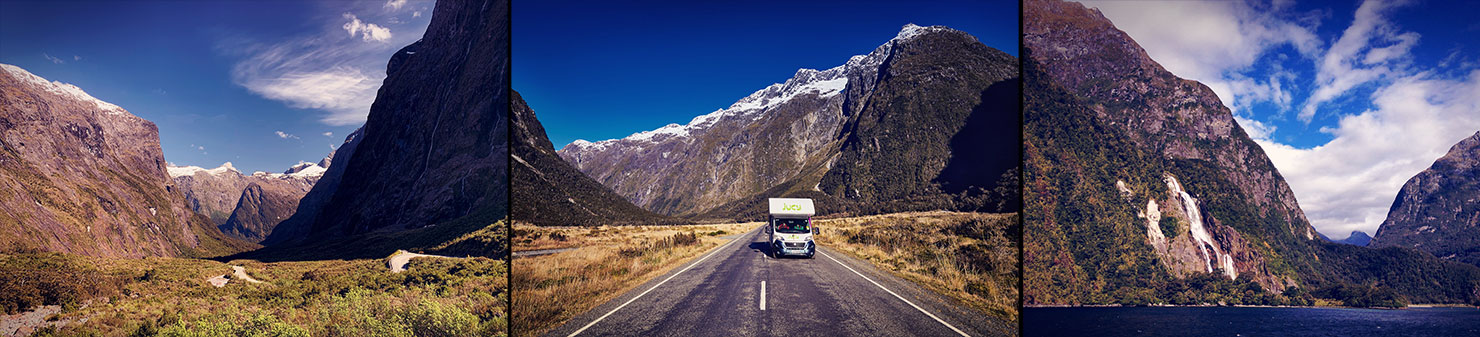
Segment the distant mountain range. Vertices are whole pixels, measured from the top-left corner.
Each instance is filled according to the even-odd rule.
[[[673,124],[620,139],[591,142],[579,140],[558,151],[559,155],[585,174],[638,206],[659,214],[698,219],[755,219],[763,216],[765,198],[790,196],[820,199],[819,210],[824,213],[869,213],[929,209],[1014,211],[1018,209],[1017,178],[1018,155],[1017,60],[1012,56],[984,45],[967,33],[940,26],[926,27],[907,25],[893,38],[866,55],[856,55],[839,66],[824,70],[801,69],[791,78],[755,92],[724,109],[696,117],[685,125]]]
[[[1215,94],[1204,84],[1176,77],[1150,58],[1138,44],[1098,12],[1081,4],[1054,0],[1031,0],[1024,3],[1025,167],[1024,291],[1027,304],[1135,303],[1219,303],[1298,304],[1315,291],[1341,285],[1378,285],[1381,290],[1415,302],[1469,303],[1480,297],[1480,270],[1403,250],[1375,250],[1331,243],[1319,235],[1306,219],[1287,184],[1260,147],[1247,135]],[[1234,291],[1252,287],[1269,294]]]
[[[214,169],[208,169],[192,166],[168,166],[169,174],[185,195],[187,203],[197,212],[208,216],[224,232],[234,237],[253,242],[261,242],[281,221],[290,217],[296,210],[299,201],[319,179],[324,174],[333,154],[317,163],[300,163],[281,173],[254,172],[250,175],[243,175],[228,162]]]
[[[44,79],[14,65],[0,65],[0,188],[0,242],[8,243],[0,251],[50,251],[109,257],[184,256],[215,256],[253,248],[253,244],[225,237],[208,219],[188,207],[180,190],[169,178],[155,125],[115,105],[94,98],[77,87]]]
[[[1372,242],[1372,247],[1412,247],[1444,259],[1480,265],[1480,131],[1456,144],[1443,156],[1436,160],[1432,166],[1416,175],[1404,184],[1390,210],[1388,217],[1380,226]]]
[[[1339,240],[1333,240],[1333,242],[1365,247],[1368,246],[1372,239],[1373,238],[1364,232],[1360,231],[1353,231],[1347,238]]]

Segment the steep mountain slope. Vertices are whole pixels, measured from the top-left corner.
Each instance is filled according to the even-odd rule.
[[[624,138],[597,142],[575,141],[558,152],[575,167],[638,205],[660,214],[702,217],[754,218],[757,205],[767,197],[796,196],[824,199],[822,212],[869,212],[914,209],[1016,210],[1015,202],[998,203],[1003,199],[1016,200],[1016,193],[992,194],[1001,177],[1015,177],[1018,113],[1015,57],[984,45],[966,33],[939,26],[929,27],[907,25],[892,39],[866,55],[854,56],[842,65],[826,70],[801,69],[790,79],[755,92],[724,109],[694,118],[686,125],[673,124]]]
[[[1432,166],[1416,175],[1406,182],[1396,198],[1387,218],[1380,226],[1370,245],[1374,247],[1398,246],[1415,248],[1445,259],[1480,265],[1480,131],[1453,146],[1445,155],[1436,160]]]
[[[517,92],[513,92],[511,115],[512,127],[512,159],[511,180],[513,184],[510,219],[541,225],[602,225],[625,224],[671,224],[680,222],[643,210],[574,168],[558,156],[534,112]]]
[[[289,218],[278,223],[269,234],[262,239],[261,244],[271,246],[289,242],[296,242],[307,235],[308,231],[316,220],[320,211],[337,190],[347,165],[331,165],[322,174],[309,191],[298,200],[296,209]],[[334,151],[326,161],[332,160],[341,163],[347,163],[357,148],[363,131],[363,127],[353,132],[345,138],[344,142]]]
[[[299,212],[264,241],[270,245],[305,244],[309,253],[335,239],[348,246],[364,240],[368,234],[382,235],[392,246],[396,240],[434,242],[432,238],[415,238],[395,233],[409,231],[449,240],[493,224],[507,213],[508,2],[488,0],[480,1],[440,1],[423,38],[393,54],[388,64],[387,75],[349,157],[337,160],[329,175],[338,174],[336,184],[315,186],[309,197],[326,199],[316,212]],[[415,231],[436,226],[435,230]],[[343,164],[343,171],[333,170]]]
[[[1357,247],[1333,244],[1319,237],[1301,212],[1289,187],[1261,149],[1234,121],[1230,112],[1205,85],[1173,76],[1145,54],[1144,50],[1097,11],[1078,4],[1052,0],[1032,0],[1024,4],[1024,49],[1025,297],[1028,304],[1069,303],[1285,303],[1286,298],[1265,294],[1345,283],[1372,285],[1397,289],[1414,301],[1468,301],[1480,294],[1464,295],[1476,286],[1476,270],[1414,257],[1400,251],[1356,252]],[[1443,294],[1420,289],[1442,283]]]
[[[226,238],[209,221],[186,206],[180,193],[167,176],[156,125],[111,104],[95,99],[73,85],[48,81],[13,65],[0,65],[0,251],[44,250],[105,257],[198,256],[217,255],[250,248],[251,244]]]

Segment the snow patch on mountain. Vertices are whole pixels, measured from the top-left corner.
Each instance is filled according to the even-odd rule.
[[[638,147],[643,142],[657,142],[677,137],[687,137],[699,130],[705,129],[726,118],[749,116],[751,121],[760,119],[771,109],[786,103],[801,95],[812,94],[825,98],[843,93],[849,84],[848,73],[877,68],[893,51],[894,45],[931,33],[956,31],[944,26],[921,26],[907,23],[894,38],[867,54],[852,56],[845,64],[825,70],[801,68],[786,82],[772,84],[737,101],[728,107],[695,117],[686,124],[672,123],[653,130],[638,132],[621,139],[611,139],[594,142],[579,139],[569,144],[570,150],[600,152],[619,142],[639,142]]]
[[[219,167],[211,169],[207,169],[197,166],[168,166],[167,171],[171,178],[186,176],[192,176],[198,173],[204,172],[210,175],[217,175],[231,172],[242,173],[233,166],[231,162],[225,162]]]
[[[272,173],[260,171],[254,172],[253,176],[281,179],[286,178],[321,178],[328,168],[322,166],[318,163],[313,163],[301,161],[299,163],[291,167],[283,173]]]
[[[0,68],[18,80],[24,82],[52,93],[71,98],[79,101],[91,103],[97,106],[98,110],[111,114],[117,114],[124,113],[124,109],[116,105],[95,98],[76,86],[58,81],[49,81],[28,71],[17,66],[6,64],[0,64]]]

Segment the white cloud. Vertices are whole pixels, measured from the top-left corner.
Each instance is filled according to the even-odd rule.
[[[1399,33],[1396,27],[1384,17],[1391,9],[1406,4],[1402,1],[1368,0],[1360,5],[1351,24],[1318,63],[1315,83],[1317,87],[1306,101],[1297,117],[1308,124],[1314,117],[1319,106],[1346,93],[1359,85],[1396,75],[1407,62],[1406,56],[1419,37],[1415,32]],[[1385,46],[1373,46],[1374,43],[1390,43]]]
[[[401,9],[405,5],[407,4],[407,0],[389,0],[384,4],[384,8],[389,8],[393,11]]]
[[[417,18],[422,16],[422,12],[420,11],[414,11],[412,15],[413,18]]]
[[[298,136],[286,133],[282,131],[275,131],[275,134],[279,137],[283,139],[301,139]]]
[[[81,59],[81,57],[77,55],[74,55],[73,58],[74,61],[80,61]]]
[[[1235,119],[1264,150],[1294,191],[1301,207],[1316,228],[1331,237],[1343,237],[1353,229],[1375,234],[1403,183],[1427,167],[1455,143],[1480,129],[1480,70],[1444,71],[1454,61],[1447,57],[1438,68],[1421,69],[1413,64],[1411,52],[1422,40],[1418,33],[1402,31],[1385,17],[1402,2],[1371,0],[1361,3],[1352,22],[1327,50],[1321,50],[1320,38],[1311,33],[1315,22],[1307,18],[1277,19],[1289,4],[1146,2],[1095,2],[1105,15],[1142,45],[1152,57],[1176,75],[1206,83],[1235,111]],[[1337,117],[1336,123],[1317,128],[1332,139],[1319,147],[1299,148],[1274,140],[1275,125],[1240,113],[1240,108],[1267,101],[1287,108],[1292,104],[1301,105],[1297,117],[1309,124],[1321,104],[1351,93],[1352,89],[1365,84],[1375,89],[1366,97],[1352,97],[1372,107],[1364,111],[1329,111]],[[1294,46],[1300,56],[1312,61],[1315,78],[1299,78],[1280,65],[1304,63],[1275,61],[1269,75],[1246,75],[1254,63],[1263,61],[1259,55],[1282,45]],[[1288,88],[1305,85],[1314,88],[1308,97],[1294,97]]]
[[[332,137],[333,132],[325,132],[321,135],[328,137]]]
[[[47,53],[43,53],[43,57],[48,60],[55,64],[64,64],[65,60],[55,57],[51,56]]]
[[[1273,76],[1254,78],[1243,74],[1270,49],[1287,45],[1293,47],[1301,56],[1314,59],[1321,51],[1322,43],[1306,20],[1281,18],[1297,16],[1281,12],[1289,5],[1277,3],[1270,6],[1239,1],[1207,2],[1174,1],[1166,2],[1103,1],[1085,1],[1086,5],[1096,7],[1120,29],[1133,37],[1153,59],[1177,76],[1199,81],[1209,86],[1231,110],[1239,114],[1255,103],[1268,102],[1289,109],[1292,97],[1286,88],[1294,76]]]
[[[1414,175],[1428,167],[1454,144],[1480,130],[1480,73],[1478,69],[1461,79],[1437,78],[1429,73],[1419,73],[1400,78],[1370,95],[1375,109],[1343,116],[1335,127],[1324,127],[1320,130],[1335,137],[1324,145],[1306,149],[1299,149],[1264,138],[1257,139],[1295,192],[1301,207],[1318,230],[1331,236],[1340,237],[1354,229],[1373,234],[1384,219],[1401,186]]]
[[[242,83],[250,90],[267,98],[286,102],[290,107],[327,110],[340,113],[333,114],[323,119],[325,123],[333,125],[347,125],[362,121],[375,97],[376,91],[383,79],[366,75],[362,69],[345,66],[339,66],[321,70],[299,70],[287,72],[274,77],[253,78]]]
[[[342,18],[350,20],[341,27],[353,37],[359,34],[364,41],[385,42],[393,36],[388,28],[374,24],[362,22],[357,16],[351,13],[344,13]]]
[[[319,121],[329,125],[339,126],[363,123],[376,96],[377,91],[385,77],[386,60],[398,49],[418,39],[425,30],[428,19],[411,20],[397,26],[398,33],[393,35],[383,27],[366,23],[350,12],[379,12],[380,3],[348,2],[333,2],[337,7],[325,9],[322,17],[331,18],[322,22],[321,30],[275,41],[259,41],[239,36],[228,36],[217,44],[218,52],[239,58],[231,71],[233,81],[253,93],[269,99],[280,101],[291,107],[324,111]],[[385,16],[366,16],[363,20],[386,20]],[[373,43],[364,42],[378,39],[382,41]],[[341,19],[350,19],[348,25]]]

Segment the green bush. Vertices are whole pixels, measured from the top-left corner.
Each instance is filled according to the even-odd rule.
[[[216,316],[196,321],[190,324],[182,322],[165,327],[160,331],[159,336],[177,337],[306,337],[310,335],[307,330],[284,322],[275,317],[261,314],[256,314],[242,324],[235,323],[233,317]]]
[[[402,317],[415,336],[441,337],[464,336],[472,336],[479,328],[479,319],[474,315],[458,307],[427,300],[423,300],[420,304],[404,313]]]

